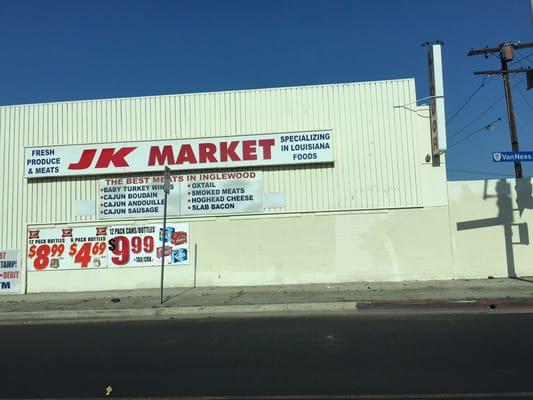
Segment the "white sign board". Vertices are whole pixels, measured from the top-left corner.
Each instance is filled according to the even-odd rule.
[[[188,175],[186,180],[180,183],[180,214],[185,215],[226,214],[255,213],[263,212],[263,173],[259,171],[241,172],[209,173],[204,174]]]
[[[20,250],[0,250],[0,294],[21,294],[21,269],[19,261]]]
[[[92,269],[98,269],[116,267],[139,267],[160,265],[162,255],[166,257],[165,263],[172,265],[189,264],[189,234],[188,223],[168,223],[165,236],[161,224],[106,226],[84,226],[57,228],[32,228],[28,230],[28,244],[27,265],[29,271]],[[166,241],[163,248],[163,237]]]
[[[244,213],[256,213],[263,212],[263,171],[239,171],[233,172],[205,173],[170,176],[170,190],[167,202],[167,215],[239,214]],[[163,216],[164,204],[163,176],[146,176],[145,177],[109,178],[100,180],[100,219],[134,218],[157,216]]]
[[[161,171],[168,165],[172,170],[215,169],[256,166],[283,165],[334,162],[334,157],[331,130],[319,131],[281,133],[241,136],[183,139],[119,143],[71,145],[29,147],[25,148],[25,176],[29,178],[128,173],[148,171]]]
[[[100,219],[111,219],[131,217],[140,217],[163,216],[164,202],[164,189],[163,176],[145,177],[109,178],[100,180],[100,188],[99,213]],[[179,198],[178,179],[183,179],[183,176],[171,176],[170,194],[169,199]],[[168,215],[179,215],[179,206],[175,208],[170,207],[167,211]]]
[[[429,47],[428,59],[429,67],[429,73],[430,95],[432,98],[430,105],[431,143],[433,156],[446,152],[447,147],[446,136],[446,122],[444,102],[443,76],[442,67],[441,44],[434,44]]]

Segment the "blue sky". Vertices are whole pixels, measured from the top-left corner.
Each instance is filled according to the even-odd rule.
[[[300,0],[237,1],[93,0],[89,1],[57,0],[0,0],[0,105],[70,100],[150,95],[389,79],[416,77],[418,99],[428,95],[426,53],[420,43],[437,39],[446,42],[443,52],[446,105],[447,116],[451,116],[482,83],[483,77],[473,76],[473,71],[500,68],[497,58],[466,57],[468,49],[496,45],[505,41],[533,42],[533,24],[528,0],[440,0],[380,1]],[[496,76],[489,79],[466,106],[448,125],[449,152],[447,157],[448,179],[481,179],[515,175],[512,163],[492,163],[491,152],[511,150],[501,77]],[[524,75],[513,76],[514,95],[521,150],[533,150],[533,90],[526,93]],[[533,65],[533,48],[517,52],[516,59],[532,56],[513,66]],[[533,176],[533,163],[524,163],[524,176]],[[482,128],[501,117],[491,131]]]

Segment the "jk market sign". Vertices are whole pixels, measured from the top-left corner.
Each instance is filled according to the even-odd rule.
[[[157,224],[140,225],[92,226],[58,228],[28,229],[28,244],[27,265],[29,271],[96,269],[128,267],[161,266],[161,258],[165,257],[166,265],[176,265],[189,264],[189,233],[188,224],[184,223],[167,224],[166,233],[161,225]]]
[[[214,169],[256,166],[266,166],[334,162],[334,157],[331,130],[315,131],[239,136],[138,142],[77,145],[30,147],[25,148],[25,177],[30,178],[129,173],[152,171],[160,171],[167,165],[173,170]]]
[[[238,171],[236,172],[223,172],[176,175],[170,175],[171,186],[167,202],[167,215],[176,215],[237,214],[263,212],[263,171]],[[99,213],[101,219],[149,217],[163,215],[164,203],[163,176],[146,176],[144,177],[107,178],[100,180],[100,201]]]

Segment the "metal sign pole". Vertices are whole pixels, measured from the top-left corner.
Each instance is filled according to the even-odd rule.
[[[163,231],[161,235],[162,244],[161,267],[160,297],[160,304],[163,304],[163,293],[164,275],[165,257],[165,253],[167,234],[166,230],[167,210],[167,197],[170,190],[170,168],[166,165],[164,175],[164,206],[163,227]]]

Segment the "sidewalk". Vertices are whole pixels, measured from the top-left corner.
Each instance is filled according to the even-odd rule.
[[[0,297],[0,323],[31,322],[47,320],[110,320],[166,319],[249,313],[330,312],[357,313],[393,312],[508,311],[533,312],[533,278],[503,279],[366,283],[361,282],[353,283],[319,284],[275,286],[178,288],[165,289],[165,302],[161,306],[159,289],[143,289],[123,291],[30,294],[24,295],[6,295]]]

